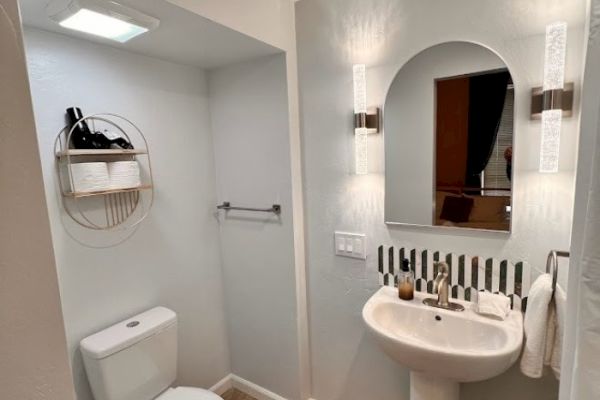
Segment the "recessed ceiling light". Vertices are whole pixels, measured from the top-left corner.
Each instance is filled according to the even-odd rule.
[[[49,18],[56,22],[62,27],[102,37],[122,43],[159,26],[159,20],[135,10],[112,1],[100,0],[54,0],[49,3],[46,9]]]

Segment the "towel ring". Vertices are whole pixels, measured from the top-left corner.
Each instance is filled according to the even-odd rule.
[[[552,278],[552,290],[554,291],[556,287],[557,283],[558,265],[558,257],[570,258],[570,253],[566,251],[562,251],[552,250],[548,255],[546,267],[546,273],[551,274]]]

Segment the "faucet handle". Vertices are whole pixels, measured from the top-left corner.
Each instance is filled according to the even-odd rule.
[[[445,282],[446,286],[448,284],[447,280],[449,275],[449,268],[446,262],[434,262],[434,270],[438,269],[436,276],[434,280],[433,289],[433,294],[440,294],[440,288]]]
[[[446,262],[436,262],[434,265],[438,272],[433,285],[433,293],[439,295],[437,300],[429,298],[423,300],[424,303],[431,306],[456,311],[463,311],[464,307],[457,303],[453,303],[449,302],[449,290],[450,284],[449,280],[450,272],[450,268]]]
[[[434,268],[437,268],[438,274],[437,272],[436,280],[437,278],[438,277],[448,277],[450,271],[449,267],[447,263],[442,261],[443,262],[435,262],[434,264]]]

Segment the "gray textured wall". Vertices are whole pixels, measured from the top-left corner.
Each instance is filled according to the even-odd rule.
[[[583,400],[600,398],[600,347],[599,334],[600,292],[600,249],[598,245],[598,236],[600,232],[600,200],[599,196],[600,180],[599,168],[600,160],[600,95],[600,1],[592,0],[590,11],[589,40],[587,49],[585,69],[585,85],[582,96],[581,137],[577,178],[575,212],[573,228],[572,265],[569,277],[569,291],[577,294],[571,297],[567,312],[568,322],[563,354],[563,377],[560,390],[561,400]]]
[[[283,207],[279,217],[272,214],[240,212],[221,213],[219,218],[226,305],[232,373],[291,400],[300,399],[296,300],[293,249],[292,199],[291,194],[287,88],[285,54],[263,57],[210,71],[208,77],[210,96],[211,125],[214,141],[218,202],[229,201],[234,205],[264,207],[277,203]]]

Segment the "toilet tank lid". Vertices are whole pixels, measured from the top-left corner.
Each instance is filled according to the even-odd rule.
[[[155,334],[176,323],[177,319],[175,312],[165,307],[157,307],[127,319],[101,331],[85,338],[80,343],[80,347],[83,355],[95,359],[102,359],[133,345]]]

